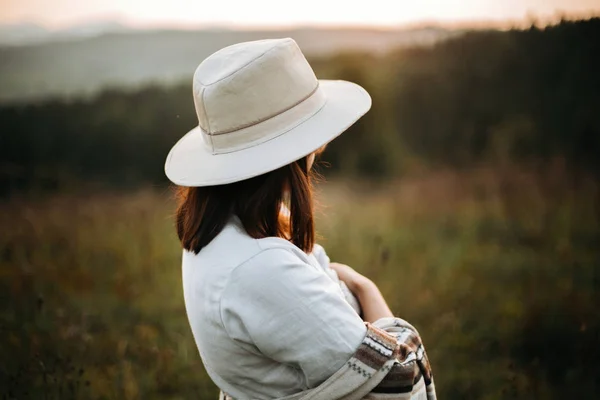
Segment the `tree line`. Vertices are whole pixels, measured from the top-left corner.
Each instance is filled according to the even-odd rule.
[[[348,176],[388,177],[404,173],[418,166],[466,168],[483,163],[490,164],[533,162],[540,165],[559,156],[570,168],[598,175],[600,167],[600,18],[565,22],[547,27],[505,31],[472,31],[431,46],[407,48],[383,55],[348,53],[311,60],[319,77],[352,80],[364,86],[373,98],[373,109],[345,134],[330,144],[325,155],[333,173]],[[191,93],[191,81],[169,87],[151,86],[135,90],[109,89],[90,98],[72,99],[52,99],[30,104],[7,104],[0,106],[0,190],[3,194],[30,188],[57,189],[66,186],[96,182],[113,186],[127,186],[147,183],[164,184],[163,163],[169,149],[182,135],[197,124]]]

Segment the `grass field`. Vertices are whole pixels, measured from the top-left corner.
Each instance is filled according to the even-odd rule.
[[[600,394],[600,313],[600,268],[599,189],[594,180],[568,178],[559,166],[539,174],[520,170],[430,173],[379,186],[373,184],[332,182],[319,187],[318,231],[331,258],[351,265],[377,282],[394,312],[417,326],[429,350],[440,399],[561,398],[597,398]],[[218,392],[204,372],[187,323],[181,290],[180,251],[172,223],[173,202],[168,189],[147,189],[131,193],[61,194],[37,198],[11,199],[0,204],[0,387],[5,398],[60,399],[215,399]]]

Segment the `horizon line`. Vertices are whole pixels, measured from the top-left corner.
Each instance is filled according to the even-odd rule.
[[[521,18],[501,19],[458,19],[454,20],[432,19],[424,19],[411,22],[385,23],[380,24],[351,22],[313,22],[309,21],[277,24],[278,23],[250,22],[239,23],[228,21],[205,22],[197,23],[170,21],[136,21],[120,16],[100,16],[73,23],[56,26],[43,21],[28,19],[24,19],[17,22],[0,22],[1,27],[25,25],[34,25],[52,32],[58,32],[88,25],[107,23],[114,23],[131,30],[213,30],[217,29],[245,31],[250,30],[324,29],[359,29],[382,30],[401,30],[435,28],[448,29],[516,29],[534,26],[542,27],[554,25],[563,21],[569,21],[586,20],[600,17],[600,10],[594,10],[584,13],[569,13],[557,11],[552,15],[537,15],[532,12]]]

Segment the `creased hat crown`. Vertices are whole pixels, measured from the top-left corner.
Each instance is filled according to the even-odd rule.
[[[318,92],[319,83],[312,69],[294,40],[287,38],[242,43],[227,47],[213,54],[201,63],[194,74],[193,87],[194,100],[200,128],[205,136],[205,141],[213,153],[226,152],[254,145],[262,141],[270,139],[286,127],[272,125],[292,124],[305,116],[314,114],[324,103],[324,96]],[[279,121],[269,121],[287,112],[286,118]],[[296,110],[292,110],[312,97],[313,99]]]

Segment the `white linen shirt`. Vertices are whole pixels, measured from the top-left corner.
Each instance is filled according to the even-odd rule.
[[[248,235],[237,217],[233,217],[221,233],[196,255],[184,250],[183,257],[183,284],[186,309],[190,325],[205,368],[214,383],[224,392],[237,399],[270,399],[287,396],[319,385],[351,358],[366,334],[366,328],[361,318],[345,299],[340,287],[327,273],[328,259],[322,247],[318,246],[308,255],[287,240],[276,238],[253,239]]]

